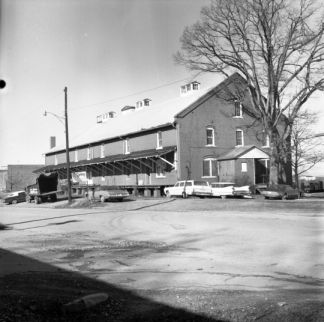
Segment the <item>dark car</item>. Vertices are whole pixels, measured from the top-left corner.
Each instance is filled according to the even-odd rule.
[[[269,186],[265,189],[260,191],[263,196],[267,199],[280,199],[284,200],[289,199],[297,199],[300,197],[300,193],[298,189],[293,188],[289,185],[282,184],[278,184],[276,185],[271,185]]]
[[[26,200],[26,192],[24,191],[18,191],[8,194],[4,199],[4,203],[7,204],[15,204],[19,202],[25,202]]]
[[[127,190],[119,188],[120,187],[106,186],[100,186],[102,187],[97,187],[97,188],[94,192],[94,199],[100,199],[101,202],[110,201],[121,201],[130,196]]]

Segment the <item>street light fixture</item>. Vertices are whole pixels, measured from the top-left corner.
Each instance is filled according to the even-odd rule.
[[[52,115],[56,118],[63,124],[65,125],[66,148],[66,153],[67,173],[68,193],[68,202],[70,203],[72,202],[71,183],[70,167],[69,148],[69,142],[68,123],[67,103],[67,87],[64,88],[65,96],[65,116],[60,116],[54,113],[47,111],[44,112],[44,116],[47,116],[47,114],[51,114]]]

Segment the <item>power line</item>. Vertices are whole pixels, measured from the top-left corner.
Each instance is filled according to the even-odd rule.
[[[123,96],[118,97],[108,100],[91,104],[86,105],[72,108],[69,109],[72,110],[77,110],[86,108],[90,107],[104,104],[108,103],[133,96],[138,95],[155,90],[172,85],[179,82],[184,81],[189,79],[189,81],[193,80],[195,78],[200,74],[202,73],[201,71],[193,75],[193,76],[178,80],[168,83],[152,88],[145,90],[144,90],[130,94]]]

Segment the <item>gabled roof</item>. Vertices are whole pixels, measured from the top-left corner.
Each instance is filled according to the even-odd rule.
[[[82,135],[74,138],[70,138],[70,148],[77,147],[100,142],[110,139],[126,137],[129,135],[164,126],[173,124],[177,118],[183,117],[188,113],[210,98],[215,95],[222,99],[233,99],[234,95],[230,89],[231,84],[238,83],[243,84],[244,78],[237,73],[235,73],[216,86],[208,89],[196,91],[186,96],[180,96],[163,102],[159,104],[155,104],[136,111],[132,113],[121,113],[114,118],[108,120],[104,123],[96,124],[95,122],[92,127],[84,131]],[[54,147],[47,154],[65,150],[65,145]]]
[[[249,145],[249,146],[236,147],[225,154],[219,157],[218,160],[222,161],[227,160],[231,160],[241,158],[269,158],[269,155],[263,150],[253,145]]]

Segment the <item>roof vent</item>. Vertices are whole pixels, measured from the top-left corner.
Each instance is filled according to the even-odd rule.
[[[132,112],[135,110],[135,106],[131,106],[127,105],[125,106],[121,109],[121,112],[124,114]]]
[[[141,109],[144,107],[151,106],[151,104],[152,100],[148,98],[146,98],[142,100],[136,102],[136,110]]]
[[[97,119],[97,123],[101,123],[105,122],[109,119],[115,118],[116,116],[116,112],[112,111],[105,113],[97,116],[96,119]]]
[[[152,100],[148,98],[144,98],[146,99],[143,99],[143,102],[144,106],[150,106],[152,101]]]
[[[116,114],[116,112],[112,111],[111,110],[108,114],[108,118],[115,118]]]
[[[184,96],[191,93],[198,91],[200,88],[200,83],[196,81],[193,81],[193,82],[183,85],[180,88],[180,95],[183,96]]]

